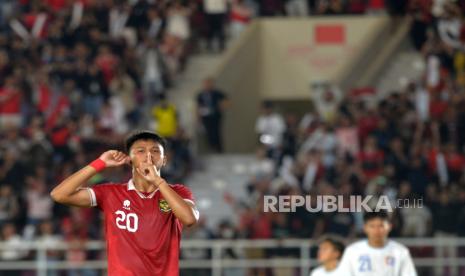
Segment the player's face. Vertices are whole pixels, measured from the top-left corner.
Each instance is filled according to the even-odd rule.
[[[330,242],[322,242],[319,246],[317,259],[318,257],[318,262],[322,264],[327,262],[329,261],[336,260],[338,259],[340,254],[339,253],[333,246]]]
[[[370,241],[372,241],[376,243],[382,243],[387,237],[391,229],[391,226],[389,222],[385,220],[379,218],[375,218],[370,220],[365,223],[364,228],[365,233]]]
[[[152,164],[156,166],[158,170],[164,165],[165,159],[164,150],[162,146],[158,143],[154,141],[150,140],[137,140],[132,146],[130,152],[130,156],[133,167],[139,168],[143,165]]]

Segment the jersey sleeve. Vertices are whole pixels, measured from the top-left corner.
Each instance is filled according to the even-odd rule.
[[[408,250],[407,248],[404,257],[402,260],[400,271],[400,274],[398,275],[407,276],[417,276],[417,273],[410,254]]]
[[[193,195],[191,191],[188,187],[185,186],[180,184],[175,184],[177,185],[173,185],[172,188],[179,196],[185,200],[192,202],[194,205],[195,203],[195,201]]]
[[[102,210],[104,210],[106,205],[106,199],[107,199],[113,185],[109,184],[101,184],[88,188],[88,189],[91,200],[91,207],[96,207]]]

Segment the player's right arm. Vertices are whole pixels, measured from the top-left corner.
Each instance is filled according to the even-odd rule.
[[[87,166],[68,177],[52,190],[50,194],[53,200],[59,203],[72,206],[83,207],[91,207],[91,196],[88,190],[83,187],[89,179],[97,173],[97,171],[92,165],[87,165]],[[115,150],[111,150],[103,153],[99,158],[101,160],[105,163],[105,167],[115,167],[126,163],[130,159],[123,153]]]

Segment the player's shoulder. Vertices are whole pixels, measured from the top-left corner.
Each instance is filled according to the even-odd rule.
[[[317,268],[313,269],[311,273],[310,272],[310,276],[321,276],[325,275],[324,273],[325,271],[323,266],[318,266]]]
[[[347,246],[348,247],[344,250],[347,252],[353,251],[357,251],[365,249],[368,246],[367,241],[366,239],[362,239],[364,240],[359,240],[354,242]]]
[[[172,189],[179,195],[184,199],[186,199],[194,202],[194,197],[192,191],[187,186],[180,184],[169,184]]]
[[[128,184],[127,182],[121,183],[106,182],[106,183],[97,184],[92,186],[91,188],[94,189],[112,189],[116,190],[117,189],[126,189]]]
[[[389,240],[388,243],[388,244],[392,249],[400,252],[405,253],[409,252],[409,249],[404,245],[398,242],[393,240]]]

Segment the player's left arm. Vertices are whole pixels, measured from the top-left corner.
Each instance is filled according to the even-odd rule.
[[[404,258],[402,258],[402,261],[401,265],[400,272],[399,276],[417,276],[417,273],[410,254],[407,248],[406,251]]]
[[[199,212],[196,207],[193,201],[186,199],[182,197],[172,188],[163,180],[158,187],[160,191],[164,198],[167,202],[175,216],[184,224],[182,225],[191,226],[198,222],[199,216]]]

